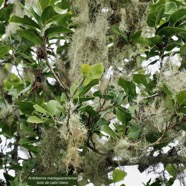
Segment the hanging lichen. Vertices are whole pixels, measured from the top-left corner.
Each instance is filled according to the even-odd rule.
[[[75,173],[76,173],[82,162],[82,159],[80,155],[80,149],[83,145],[86,139],[87,135],[87,131],[84,125],[81,123],[79,115],[77,114],[72,113],[69,119],[67,119],[67,126],[64,122],[64,125],[60,128],[59,133],[60,131],[60,138],[65,140],[68,145],[67,146],[67,150],[66,155],[64,159],[64,162],[66,166],[66,171],[69,172],[69,170],[71,167],[72,165],[74,172]]]
[[[66,152],[67,145],[64,139],[62,139],[59,137],[59,133],[57,129],[53,128],[54,129],[49,129],[45,131],[43,131],[42,139],[40,144],[39,147],[39,157],[37,161],[39,165],[38,164],[36,172],[40,173],[41,174],[48,174],[65,173],[65,164],[64,159]]]
[[[89,9],[88,2],[89,1],[86,0],[82,1],[75,1],[75,5],[74,5],[78,10],[80,12],[76,18],[75,17],[75,22],[78,26],[72,38],[72,42],[69,51],[69,56],[71,67],[70,72],[70,76],[73,80],[77,78],[78,77],[81,64],[86,64],[93,65],[91,64],[101,63],[99,62],[106,64],[107,62],[107,51],[108,53],[107,45],[106,41],[107,41],[106,35],[108,28],[107,18],[105,14],[104,13],[96,15],[96,21],[94,22],[90,22],[89,15]]]

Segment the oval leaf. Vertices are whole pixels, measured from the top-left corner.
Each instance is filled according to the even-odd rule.
[[[40,29],[39,25],[33,20],[27,16],[26,15],[22,18],[17,16],[13,16],[10,18],[10,22],[14,22],[19,23],[23,25],[27,25],[38,28],[39,29]]]
[[[147,19],[147,23],[149,27],[153,27],[157,26],[160,22],[160,21],[162,18],[164,14],[164,11],[165,5],[163,4],[161,5],[153,12],[148,15]]]
[[[34,109],[39,112],[41,113],[45,113],[44,114],[48,112],[43,108],[37,104],[36,104],[32,106],[34,107]]]
[[[136,87],[134,83],[123,79],[124,78],[120,78],[118,82],[118,86],[119,85],[124,89],[126,94],[130,97],[135,97],[137,95],[136,92]]]
[[[177,102],[179,106],[186,106],[186,90],[184,90],[180,92],[176,95],[176,102]]]
[[[41,44],[42,46],[42,42],[43,43],[41,38],[37,33],[35,30],[31,29],[29,29],[25,30],[21,31],[21,32],[23,36],[24,37],[30,41],[36,44]]]
[[[102,125],[101,130],[102,131],[109,135],[110,137],[116,139],[117,137],[115,132],[107,125]]]
[[[138,84],[141,85],[142,85],[146,86],[147,84],[146,75],[142,74],[134,74],[133,77],[133,81]]]
[[[60,112],[62,106],[61,105],[58,101],[54,100],[50,100],[46,105],[47,108],[49,112],[53,115],[59,116],[61,114],[61,110]]]
[[[32,123],[43,123],[44,121],[36,116],[30,116],[27,120],[27,122]]]
[[[43,23],[44,24],[49,23],[52,18],[57,15],[58,15],[55,11],[53,7],[51,6],[49,6],[45,8],[41,16],[41,20]]]
[[[121,181],[126,177],[127,173],[119,169],[115,169],[113,172],[112,176],[114,184],[116,182],[117,182]]]
[[[33,107],[33,103],[31,102],[25,101],[21,101],[23,102],[19,102],[17,103],[19,108],[20,109],[22,113],[30,115],[34,110]]]

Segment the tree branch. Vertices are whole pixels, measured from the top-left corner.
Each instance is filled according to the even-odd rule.
[[[59,84],[68,98],[69,98],[69,94],[68,93],[69,89],[65,84],[63,81],[61,81],[57,74],[55,72],[50,64],[49,60],[48,59],[47,46],[46,48],[47,43],[46,42],[46,38],[43,38],[43,46],[44,44],[43,48],[45,56],[45,60],[47,65],[51,72],[54,76],[56,80]]]

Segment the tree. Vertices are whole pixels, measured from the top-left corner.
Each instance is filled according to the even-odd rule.
[[[137,0],[46,0],[33,1],[29,0],[21,0],[10,3],[6,0],[0,0],[0,88],[0,120],[1,136],[7,142],[1,145],[1,165],[7,185],[26,185],[29,174],[44,175],[77,175],[81,177],[79,184],[84,185],[89,180],[96,185],[114,183],[124,179],[126,173],[117,167],[129,165],[138,165],[138,169],[142,172],[161,163],[166,171],[170,174],[170,178],[161,176],[154,182],[150,180],[146,185],[172,185],[177,178],[184,173],[186,162],[185,158],[186,150],[186,89],[185,85],[186,51],[186,9],[184,0],[152,0],[152,2]],[[158,65],[158,69],[153,73],[148,72],[150,65]],[[26,159],[21,157],[20,152],[28,154]],[[15,171],[15,177],[9,174],[10,169]],[[108,173],[113,171],[112,178],[108,180]]]

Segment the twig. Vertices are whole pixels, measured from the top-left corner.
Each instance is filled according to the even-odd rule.
[[[75,95],[80,87],[84,82],[86,78],[87,77],[84,77],[77,88],[76,89],[73,94],[72,97]]]
[[[23,77],[22,77],[16,64],[16,60],[13,49],[12,50],[12,54],[14,63],[12,64],[15,66],[17,73],[21,80],[24,86],[24,88],[26,88],[26,84]]]
[[[50,70],[61,87],[65,93],[68,98],[69,98],[69,94],[68,93],[69,89],[65,84],[64,82],[60,80],[60,79],[55,72],[50,64],[49,59],[48,61],[48,56],[46,44],[48,44],[46,42],[46,38],[43,38],[43,46],[44,44],[43,48],[44,46],[43,50],[44,48],[45,60],[47,65]]]
[[[160,137],[161,138],[157,138],[159,139],[154,142],[155,143],[150,144],[150,147],[152,147],[152,146],[160,144],[168,131],[171,129],[172,129],[182,123],[182,121],[178,121],[180,122],[176,122],[175,124],[170,123],[165,129],[163,133]],[[171,117],[171,121],[176,115],[175,112]]]
[[[142,98],[145,99],[153,98],[160,95],[162,93],[156,93],[150,96],[144,97]]]

